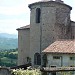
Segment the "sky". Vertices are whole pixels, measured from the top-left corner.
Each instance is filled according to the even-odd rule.
[[[0,0],[0,33],[6,33],[13,34],[17,34],[18,33],[16,29],[23,26],[31,24],[30,23],[30,9],[28,8],[28,4],[30,4],[41,0]],[[71,20],[75,21],[75,16],[74,18],[75,14],[75,7],[74,3],[75,5],[75,0],[63,0],[64,2],[65,3],[73,7],[72,11],[71,12]]]

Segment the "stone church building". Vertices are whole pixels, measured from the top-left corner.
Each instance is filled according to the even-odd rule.
[[[30,63],[34,66],[35,65],[39,65],[55,67],[57,66],[61,67],[62,66],[74,66],[75,64],[75,39],[74,41],[75,37],[75,22],[73,21],[71,21],[70,16],[70,12],[71,14],[72,7],[64,3],[63,1],[59,0],[54,0],[56,1],[50,0],[41,0],[43,1],[36,2],[29,5],[30,11],[30,25],[24,26],[17,29],[18,31],[18,65],[23,65],[29,63]]]

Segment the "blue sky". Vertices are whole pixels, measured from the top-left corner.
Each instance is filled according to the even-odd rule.
[[[16,29],[22,26],[28,25],[30,22],[30,11],[28,7],[28,4],[38,1],[41,1],[39,0],[0,0],[0,33],[4,33],[17,34],[17,33]],[[73,9],[71,13],[71,20],[75,21],[75,16],[74,18],[75,14],[75,8],[74,3],[75,5],[75,0],[63,0],[64,2],[65,3],[73,7]]]

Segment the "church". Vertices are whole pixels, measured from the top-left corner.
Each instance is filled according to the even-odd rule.
[[[57,67],[68,66],[75,66],[75,22],[73,21],[71,21],[70,16],[70,12],[71,14],[72,7],[64,3],[64,1],[60,0],[54,0],[56,1],[50,0],[41,0],[41,1],[30,4],[29,5],[28,7],[30,8],[30,25],[28,25],[21,27],[17,29],[18,31],[18,65],[23,65],[29,63],[31,63],[33,67],[34,66],[44,66],[55,67],[59,66]]]

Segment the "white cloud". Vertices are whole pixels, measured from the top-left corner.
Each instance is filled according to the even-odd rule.
[[[16,6],[24,3],[25,5],[25,0],[0,0],[0,6],[4,6],[9,7]]]
[[[16,7],[0,7],[0,14],[11,15],[18,15],[24,13],[29,12],[29,10],[26,6],[25,8],[25,5],[20,5]]]
[[[15,20],[0,20],[0,27],[9,28],[16,28],[20,26],[24,26],[25,24],[29,24],[29,22],[27,21],[22,20],[18,20],[14,19]]]
[[[14,34],[18,34],[18,31],[15,29],[14,28],[10,29],[6,29],[0,28],[0,33],[5,33]],[[4,30],[4,31],[3,32],[3,30]]]
[[[33,0],[27,1],[29,0],[0,0],[0,14],[11,15],[18,15],[24,13],[28,13],[30,11],[28,7],[28,4],[33,2],[31,1]]]
[[[13,33],[11,34],[16,33],[17,33],[16,29],[18,28],[29,24],[30,23],[23,20],[17,20],[13,19],[15,20],[0,20],[0,32]]]

